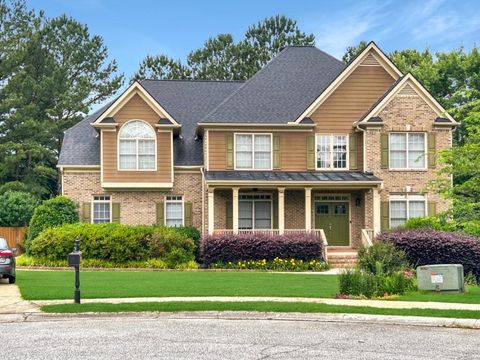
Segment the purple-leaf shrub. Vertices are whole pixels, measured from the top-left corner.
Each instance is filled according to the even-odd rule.
[[[322,255],[323,245],[319,237],[314,234],[300,233],[291,233],[284,235],[272,235],[259,233],[255,234],[230,234],[212,235],[203,237],[201,241],[201,255],[203,262],[207,265],[219,261],[223,262],[245,260],[258,260],[265,259],[270,262],[275,258],[291,258],[304,260],[321,259]]]
[[[480,279],[480,238],[462,233],[456,232],[448,232],[429,229],[398,230],[385,232],[378,235],[377,239],[381,241],[390,241],[398,248],[404,251],[411,265],[416,266],[431,264],[463,264],[465,274],[471,272],[475,275],[477,279]]]

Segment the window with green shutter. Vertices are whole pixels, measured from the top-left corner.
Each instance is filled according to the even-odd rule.
[[[310,135],[308,136],[307,137],[307,169],[310,170],[315,170],[316,168],[316,163],[315,142],[315,135]]]
[[[159,202],[157,203],[156,204],[156,224],[159,225],[163,225],[165,224],[164,217],[164,208],[165,210],[164,204],[163,202]]]
[[[358,170],[358,138],[356,133],[354,133],[349,135],[349,166],[350,170]]]
[[[193,224],[193,206],[192,202],[185,202],[184,205],[184,225],[187,226],[192,226]]]
[[[86,202],[82,204],[82,221],[86,223],[91,223],[91,204],[90,202]]]
[[[229,133],[230,134],[226,134],[225,140],[226,152],[226,169],[233,170],[234,168],[234,138],[233,134]]]
[[[273,169],[280,169],[281,167],[280,147],[280,137],[278,134],[274,134],[273,137]]]
[[[120,203],[112,203],[112,222],[115,223],[120,223]]]
[[[388,168],[389,166],[389,134],[387,133],[381,133],[380,136],[381,156],[381,168]]]
[[[427,135],[428,155],[428,167],[431,168],[435,168],[436,166],[436,133],[432,132],[431,132]]]

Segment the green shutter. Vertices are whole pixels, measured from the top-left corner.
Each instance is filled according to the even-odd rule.
[[[274,134],[273,137],[273,169],[279,169],[281,168],[280,149],[280,137],[278,134]]]
[[[350,170],[358,170],[358,160],[357,139],[357,135],[358,134],[354,133],[349,135],[349,166]]]
[[[120,203],[112,203],[112,222],[115,223],[120,223]]]
[[[233,206],[231,201],[227,201],[226,204],[226,229],[233,229]]]
[[[380,208],[381,222],[381,230],[384,231],[389,229],[389,202],[387,201],[382,201],[380,205],[381,209]]]
[[[90,223],[91,221],[91,204],[90,202],[86,202],[82,204],[82,221],[86,223]]]
[[[380,146],[381,144],[381,168],[388,168],[389,166],[389,134],[387,133],[381,133]]]
[[[158,202],[160,203],[156,203],[156,224],[159,225],[163,225],[165,224],[164,217],[164,203],[162,202]]]
[[[436,164],[436,133],[432,132],[431,132],[427,134],[428,152],[428,167],[431,168],[435,168]]]
[[[230,169],[230,170],[234,169],[234,141],[233,134],[226,134],[225,142],[226,146],[226,169]]]
[[[309,135],[307,138],[307,169],[310,170],[315,170],[316,166],[315,165],[316,156],[315,155],[315,135]]]
[[[192,226],[193,224],[193,207],[192,202],[185,202],[184,205],[184,225],[187,226]]]
[[[427,207],[428,205],[428,211],[427,215],[430,216],[435,215],[437,213],[436,208],[437,203],[433,201],[428,201]]]

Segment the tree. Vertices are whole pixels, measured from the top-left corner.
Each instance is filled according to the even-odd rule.
[[[362,40],[355,46],[348,46],[345,53],[342,57],[343,62],[347,64],[350,62],[367,47],[368,43],[367,42]]]
[[[206,41],[203,47],[189,52],[185,66],[178,60],[173,60],[166,55],[148,56],[141,62],[139,69],[131,80],[139,80],[148,78],[163,79],[183,79],[187,78],[194,79],[221,80],[246,80],[252,76],[285,47],[291,45],[314,45],[315,38],[313,34],[306,34],[299,29],[295,21],[284,16],[278,15],[263,20],[247,29],[244,39],[236,43],[231,34],[221,34]]]
[[[43,12],[36,13],[27,9],[24,1],[15,2],[9,6],[3,0],[0,4],[0,48],[2,52],[0,66],[0,183],[24,183],[34,195],[47,197],[56,192],[57,173],[55,167],[63,136],[63,132],[81,119],[88,111],[91,106],[108,98],[116,92],[123,82],[123,75],[116,75],[117,65],[115,61],[108,61],[108,53],[101,37],[89,35],[88,27],[67,16],[60,16],[52,19],[45,17]]]
[[[9,191],[0,195],[0,226],[13,227],[26,226],[29,222],[33,214],[35,208],[38,204],[38,199],[26,192],[19,192]]]

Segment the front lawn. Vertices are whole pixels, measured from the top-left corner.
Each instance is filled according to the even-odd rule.
[[[480,319],[480,311],[458,310],[412,309],[391,309],[367,307],[345,306],[308,303],[266,302],[207,302],[174,302],[140,303],[106,304],[108,303],[85,304],[77,305],[73,304],[53,305],[42,306],[42,311],[53,313],[71,313],[94,312],[140,312],[147,311],[168,312],[191,311],[246,311],[269,312],[288,312],[311,313],[341,313],[364,314],[438,317]]]
[[[83,298],[157,297],[180,296],[256,296],[311,297],[332,298],[338,291],[338,281],[336,275],[318,275],[286,274],[259,272],[181,272],[175,271],[167,272],[99,271],[82,271],[81,276],[81,294]],[[72,299],[74,287],[74,271],[23,271],[17,271],[17,281],[23,298],[29,300]]]
[[[257,272],[183,272],[179,271],[165,272],[103,271],[82,271],[81,276],[81,289],[83,298],[157,297],[180,296],[256,296],[279,297],[306,297],[333,298],[338,292],[338,275],[288,274]],[[72,299],[73,295],[74,283],[74,271],[36,271],[18,270],[17,275],[17,281],[22,295],[26,300]],[[467,292],[463,294],[459,293],[438,293],[417,291],[395,298],[402,301],[425,301],[471,303],[480,303],[480,287],[467,286]]]

